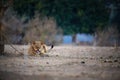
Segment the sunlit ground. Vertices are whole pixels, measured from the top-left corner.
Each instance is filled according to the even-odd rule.
[[[42,80],[120,80],[120,48],[116,49],[113,47],[104,47],[86,46],[81,46],[69,45],[65,45],[55,46],[53,50],[50,52],[45,54],[45,56],[28,56],[27,52],[28,46],[29,45],[14,45],[14,47],[20,52],[24,54],[22,55],[20,54],[11,47],[12,46],[6,45],[5,48],[5,52],[8,53],[4,56],[0,56],[0,80]]]

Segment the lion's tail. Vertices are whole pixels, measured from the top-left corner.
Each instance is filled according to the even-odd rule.
[[[49,52],[53,49],[54,45],[51,45],[51,48],[46,52]]]
[[[54,45],[51,45],[51,49],[53,49]]]

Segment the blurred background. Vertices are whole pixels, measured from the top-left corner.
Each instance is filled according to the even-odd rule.
[[[0,0],[0,45],[12,43],[13,44],[29,44],[31,41],[36,40],[40,40],[45,41],[46,45],[52,43],[56,45],[63,44],[87,45],[104,46],[119,46],[120,44],[120,1],[118,0]]]

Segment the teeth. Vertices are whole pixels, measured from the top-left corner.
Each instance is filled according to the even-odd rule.
[[[39,56],[40,53],[39,49],[38,51],[37,49],[36,54],[38,54]]]

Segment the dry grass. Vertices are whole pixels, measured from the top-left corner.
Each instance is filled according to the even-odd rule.
[[[27,80],[34,80],[32,79],[39,80],[62,80],[120,80],[120,49],[116,50],[112,47],[101,47],[83,46],[64,45],[59,46],[55,46],[53,50],[50,52],[45,54],[48,55],[43,57],[37,56],[28,56],[27,53],[28,45],[22,46],[15,45],[13,46],[24,54],[23,56],[0,56],[0,72],[1,70],[0,76],[2,76],[0,79],[5,80],[9,79],[7,78],[14,80],[18,79]],[[20,54],[16,52],[8,45],[6,45],[5,51],[9,54],[15,55],[19,55]]]

